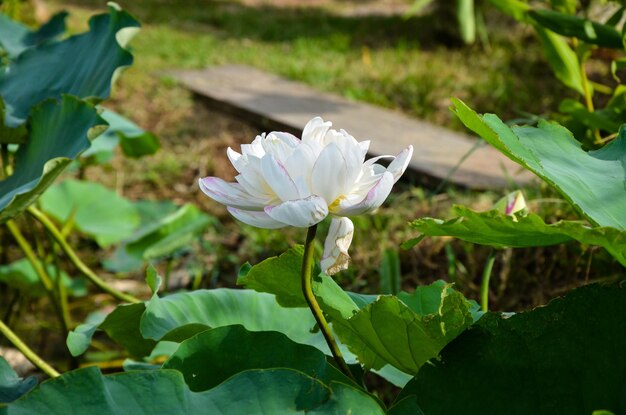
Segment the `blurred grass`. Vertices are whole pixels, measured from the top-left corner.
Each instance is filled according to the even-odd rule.
[[[552,76],[529,29],[517,25],[491,10],[486,14],[491,44],[466,48],[456,44],[447,23],[426,15],[406,19],[396,15],[349,14],[361,1],[321,2],[318,6],[300,7],[218,1],[137,0],[120,4],[142,21],[143,29],[131,43],[136,63],[122,76],[107,104],[163,138],[163,151],[138,163],[118,156],[110,167],[90,168],[86,176],[116,188],[131,198],[169,199],[179,203],[191,201],[221,219],[222,227],[205,235],[201,250],[191,253],[201,259],[206,285],[232,285],[239,265],[246,261],[255,263],[305,240],[302,228],[273,231],[241,226],[233,221],[223,207],[200,194],[196,184],[197,178],[213,174],[229,180],[235,176],[224,150],[250,141],[260,131],[238,120],[209,111],[162,73],[173,68],[196,68],[231,63],[251,65],[353,99],[393,108],[453,129],[463,129],[448,110],[450,96],[460,97],[480,112],[495,112],[504,119],[518,118],[520,112],[543,114],[555,109],[558,101],[569,94]],[[440,195],[419,187],[409,178],[399,185],[376,215],[353,218],[357,229],[351,249],[353,266],[336,277],[348,289],[372,293],[379,292],[378,270],[383,252],[414,236],[406,222],[419,217],[448,217],[454,203],[487,210],[508,191],[478,193],[447,186]],[[604,251],[569,244],[552,248],[530,249],[500,252],[494,266],[492,304],[495,309],[518,310],[540,304],[572,287],[620,271]],[[480,275],[490,248],[440,238],[428,239],[410,251],[399,251],[405,290],[441,278],[454,282],[469,298],[478,298]],[[527,198],[544,200],[532,206],[547,222],[574,216],[568,205],[553,201],[554,193],[544,186],[525,190]],[[103,3],[91,0],[53,1],[54,9],[67,8],[71,13],[71,32],[85,31],[88,15],[103,11]],[[322,224],[320,235],[325,235],[326,224]]]

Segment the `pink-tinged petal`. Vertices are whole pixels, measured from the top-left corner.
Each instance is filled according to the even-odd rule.
[[[277,221],[273,219],[263,211],[251,211],[243,210],[231,207],[227,207],[228,210],[235,218],[244,223],[256,227],[270,229],[276,229],[288,226],[281,222]]]
[[[328,215],[328,207],[326,201],[321,197],[313,195],[304,199],[286,201],[279,205],[266,207],[265,211],[269,216],[277,221],[282,222],[295,227],[309,227],[320,222]]]
[[[348,268],[349,258],[348,249],[353,238],[354,226],[350,219],[344,217],[342,218],[333,218],[324,245],[324,252],[321,261],[321,265],[322,271],[328,275],[332,275],[340,271]]]
[[[324,122],[321,117],[315,117],[308,122],[304,128],[302,135],[302,142],[315,142],[321,145],[325,144],[324,143],[324,138],[327,132],[332,125],[332,122]]]
[[[340,201],[337,208],[333,209],[333,214],[341,216],[349,216],[361,214],[372,211],[381,206],[388,196],[394,183],[394,176],[388,171],[381,175],[379,180],[373,185],[364,198],[357,202],[354,198],[348,197]]]
[[[347,190],[347,184],[348,174],[346,162],[339,148],[335,143],[331,143],[322,150],[313,167],[311,175],[311,193],[323,197],[329,205],[338,197]]]
[[[260,166],[262,175],[266,182],[279,199],[285,201],[299,199],[300,197],[296,184],[291,178],[283,164],[271,154],[266,154],[261,160]]]
[[[414,146],[410,145],[395,157],[386,170],[394,175],[394,182],[398,181],[398,180],[405,171],[410,161],[413,154],[413,147]]]
[[[249,194],[237,183],[229,183],[217,177],[206,177],[199,180],[199,187],[206,195],[218,202],[225,205],[242,209],[253,210],[263,210],[267,202]]]
[[[507,215],[513,216],[513,219],[516,220],[515,213],[522,212],[527,209],[526,202],[522,192],[518,190],[507,195],[494,204],[494,209],[499,211]]]

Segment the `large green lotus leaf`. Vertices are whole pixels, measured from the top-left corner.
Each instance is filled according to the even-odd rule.
[[[474,312],[476,304],[468,301],[443,281],[438,281],[430,286],[418,287],[413,294],[401,293],[400,298],[393,296],[367,296],[344,292],[328,275],[320,274],[313,279],[313,289],[323,311],[330,316],[333,328],[339,338],[366,368],[380,369],[387,363],[408,374],[415,374],[421,365],[431,358],[436,357],[439,350],[462,331],[474,322],[480,315]],[[238,283],[259,291],[275,294],[280,304],[292,307],[306,306],[299,283],[303,249],[297,246],[278,257],[270,258],[251,268],[238,278]],[[416,346],[406,348],[407,344]]]
[[[129,66],[133,60],[132,56],[124,47],[132,34],[137,31],[138,23],[129,14],[110,4],[109,13],[92,17],[89,23],[90,28],[88,32],[70,37],[59,42],[42,44],[23,53],[4,71],[0,72],[0,95],[5,100],[6,110],[5,123],[11,128],[23,123],[34,105],[47,98],[58,98],[63,94],[69,94],[83,98],[94,98],[103,99],[109,97],[112,79],[120,68]]]
[[[146,311],[141,319],[141,332],[144,337],[155,340],[182,340],[208,328],[240,324],[250,331],[279,331],[297,343],[312,345],[330,355],[330,353],[321,333],[312,333],[311,329],[315,326],[315,320],[308,309],[301,308],[287,309],[278,305],[273,295],[247,290],[222,289],[198,290],[191,292],[175,294],[161,298],[155,296],[148,302]],[[192,328],[188,333],[181,332],[186,326]],[[177,337],[170,334],[174,330]]]
[[[126,373],[103,376],[97,368],[92,367],[69,372],[58,378],[45,382],[29,393],[8,406],[0,407],[0,415],[42,414],[104,414],[108,415],[151,414],[175,415],[202,414],[230,415],[238,414],[345,414],[381,415],[385,413],[374,399],[358,389],[339,383],[333,382],[328,386],[304,373],[288,369],[278,369],[247,371],[232,377],[213,389],[201,392],[192,392],[186,385],[180,372],[173,370],[134,371]]]
[[[622,231],[608,227],[598,227],[592,228],[580,222],[574,221],[560,221],[553,224],[546,224],[538,215],[532,214],[515,218],[495,210],[484,212],[477,212],[462,206],[454,206],[454,212],[456,217],[447,221],[431,218],[422,218],[414,221],[409,225],[421,233],[419,237],[405,242],[404,247],[411,247],[418,243],[426,236],[450,236],[474,243],[492,246],[497,248],[547,246],[574,240],[584,244],[602,246],[622,264],[626,267],[626,231]]]
[[[10,403],[26,393],[37,385],[37,379],[34,375],[25,379],[20,378],[13,370],[6,360],[0,355],[0,405],[4,403]]]
[[[54,15],[50,20],[35,31],[20,23],[12,20],[5,14],[0,13],[0,47],[6,52],[10,59],[14,59],[26,50],[47,41],[52,40],[62,35],[65,31],[65,20],[67,16],[67,12],[61,12]]]
[[[471,310],[471,304],[459,293],[442,284],[439,294],[439,307],[436,312],[422,315],[416,313],[396,296],[383,296],[342,323],[341,326],[351,331],[368,349],[364,351],[360,344],[348,343],[350,348],[366,366],[377,363],[371,360],[370,352],[375,353],[377,360],[381,360],[408,374],[417,374],[420,367],[430,359],[437,357],[442,348],[472,324],[474,320]]]
[[[332,380],[350,384],[351,380],[327,363],[326,356],[319,350],[314,347],[293,342],[282,333],[266,331],[254,332],[248,331],[241,325],[219,327],[204,331],[184,341],[162,366],[167,369],[175,369],[182,372],[191,391],[201,391],[211,389],[230,377],[245,370],[255,369],[290,368],[303,372],[327,384]]]
[[[594,224],[626,230],[626,129],[621,129],[618,137],[599,151],[585,152],[567,129],[559,125],[542,120],[537,127],[523,126],[509,127],[493,114],[479,115],[459,100],[454,100],[454,109],[457,115],[466,126],[478,134],[508,157],[536,174],[554,187]]]
[[[113,157],[115,148],[119,145],[126,156],[136,158],[156,153],[160,147],[160,143],[158,139],[154,134],[145,131],[128,119],[108,109],[103,109],[100,115],[110,126],[105,132],[92,142],[92,146],[82,154],[82,158],[87,158],[96,163],[103,163],[108,161]]]
[[[42,296],[46,293],[43,285],[37,273],[28,259],[24,258],[5,265],[0,265],[0,281],[10,287],[16,288],[29,296]],[[83,296],[87,294],[85,280],[80,278],[72,279],[69,275],[52,264],[45,264],[46,271],[53,281],[56,281],[57,276],[60,276],[62,284],[67,288],[69,293],[74,296]]]
[[[0,224],[18,214],[35,201],[69,163],[90,146],[90,140],[107,126],[92,106],[74,97],[64,95],[61,101],[49,100],[37,106],[33,110],[30,121],[30,135],[26,144],[20,146],[15,156],[15,172],[0,183]]]
[[[551,415],[555,414],[586,415],[601,408],[616,413],[626,413],[626,302],[626,287],[590,285],[573,291],[563,298],[554,300],[546,306],[505,318],[490,312],[474,326],[452,342],[442,351],[440,359],[431,361],[421,369],[414,380],[409,383],[398,399],[413,395],[424,413],[429,415],[466,414]]]
[[[78,230],[94,238],[101,247],[106,247],[131,236],[140,223],[140,217],[133,203],[98,183],[69,179],[52,186],[40,197],[41,208],[61,223],[65,223],[71,220]]]
[[[68,336],[67,343],[72,355],[79,355],[86,351],[96,330],[100,328],[135,357],[146,357],[158,341],[165,340],[181,342],[210,328],[234,325],[242,325],[249,331],[276,331],[282,333],[295,342],[313,346],[330,356],[330,351],[321,333],[311,331],[316,323],[309,310],[304,308],[288,309],[278,305],[273,295],[248,290],[216,289],[173,294],[162,298],[155,295],[151,300],[145,303],[119,306],[103,320],[92,321],[79,326]]]

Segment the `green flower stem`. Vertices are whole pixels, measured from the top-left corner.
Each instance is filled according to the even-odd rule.
[[[57,314],[63,329],[64,333],[68,333],[70,325],[69,312],[67,308],[67,304],[60,301],[55,297],[55,285],[33,249],[22,233],[17,225],[13,220],[8,220],[6,225],[12,235],[17,242],[20,248],[24,253],[44,287]]]
[[[486,312],[488,311],[489,293],[489,283],[492,271],[496,256],[496,251],[492,248],[486,262],[482,277],[481,290],[481,305],[482,311]]]
[[[38,259],[33,249],[19,229],[16,223],[12,220],[8,220],[5,224],[30,263],[47,291],[52,292],[54,289],[54,284],[39,260]]]
[[[22,341],[1,319],[0,321],[0,333],[6,337],[30,362],[49,376],[50,378],[55,378],[61,374],[39,356]]]
[[[313,243],[316,233],[317,225],[312,225],[308,230],[306,241],[304,248],[304,253],[301,274],[301,281],[303,293],[309,307],[326,341],[337,364],[342,372],[351,379],[355,380],[338,347],[330,328],[316,299],[312,289],[312,278],[311,274],[313,251]]]
[[[30,206],[27,210],[36,220],[40,222],[62,249],[68,258],[81,273],[95,285],[105,292],[122,301],[130,303],[139,303],[141,301],[133,296],[119,291],[110,286],[98,276],[85,264],[82,261],[68,243],[54,223],[42,212],[33,206]]]

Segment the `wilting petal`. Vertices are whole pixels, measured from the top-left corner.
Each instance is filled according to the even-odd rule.
[[[266,154],[261,160],[261,170],[263,177],[274,193],[283,201],[298,199],[300,197],[296,185],[289,175],[286,169],[279,160],[278,160],[271,154]]]
[[[248,210],[262,210],[267,203],[267,201],[253,196],[244,191],[240,184],[233,183],[229,183],[217,177],[206,177],[199,180],[199,187],[205,194],[216,201],[225,205]]]
[[[340,216],[351,216],[373,211],[379,207],[386,199],[391,191],[394,181],[394,176],[389,172],[384,172],[376,183],[367,193],[365,197],[358,201],[354,198],[349,196],[340,201],[336,209],[333,209],[333,213]]]
[[[345,160],[339,148],[336,144],[332,143],[327,146],[323,150],[316,161],[311,174],[311,193],[323,197],[329,205],[346,190],[346,179],[348,174]]]
[[[411,159],[413,152],[413,147],[414,146],[410,145],[395,157],[386,170],[394,175],[394,183],[398,180],[405,171]]]
[[[352,241],[354,230],[354,225],[350,219],[344,217],[342,218],[333,218],[324,245],[324,251],[321,262],[322,271],[328,275],[332,275],[340,271],[348,268],[349,258],[348,249]]]
[[[328,209],[326,201],[321,197],[315,196],[311,196],[304,199],[286,201],[279,205],[266,207],[265,211],[271,218],[295,227],[309,227],[323,220],[328,214]]]
[[[276,229],[281,228],[287,226],[287,224],[277,221],[269,216],[269,215],[262,211],[249,211],[235,208],[231,207],[226,208],[234,217],[242,222],[255,227],[270,229]]]
[[[332,126],[332,122],[324,122],[321,117],[315,117],[308,122],[304,128],[302,135],[302,142],[314,142],[323,145],[324,143],[324,138],[328,130]]]

